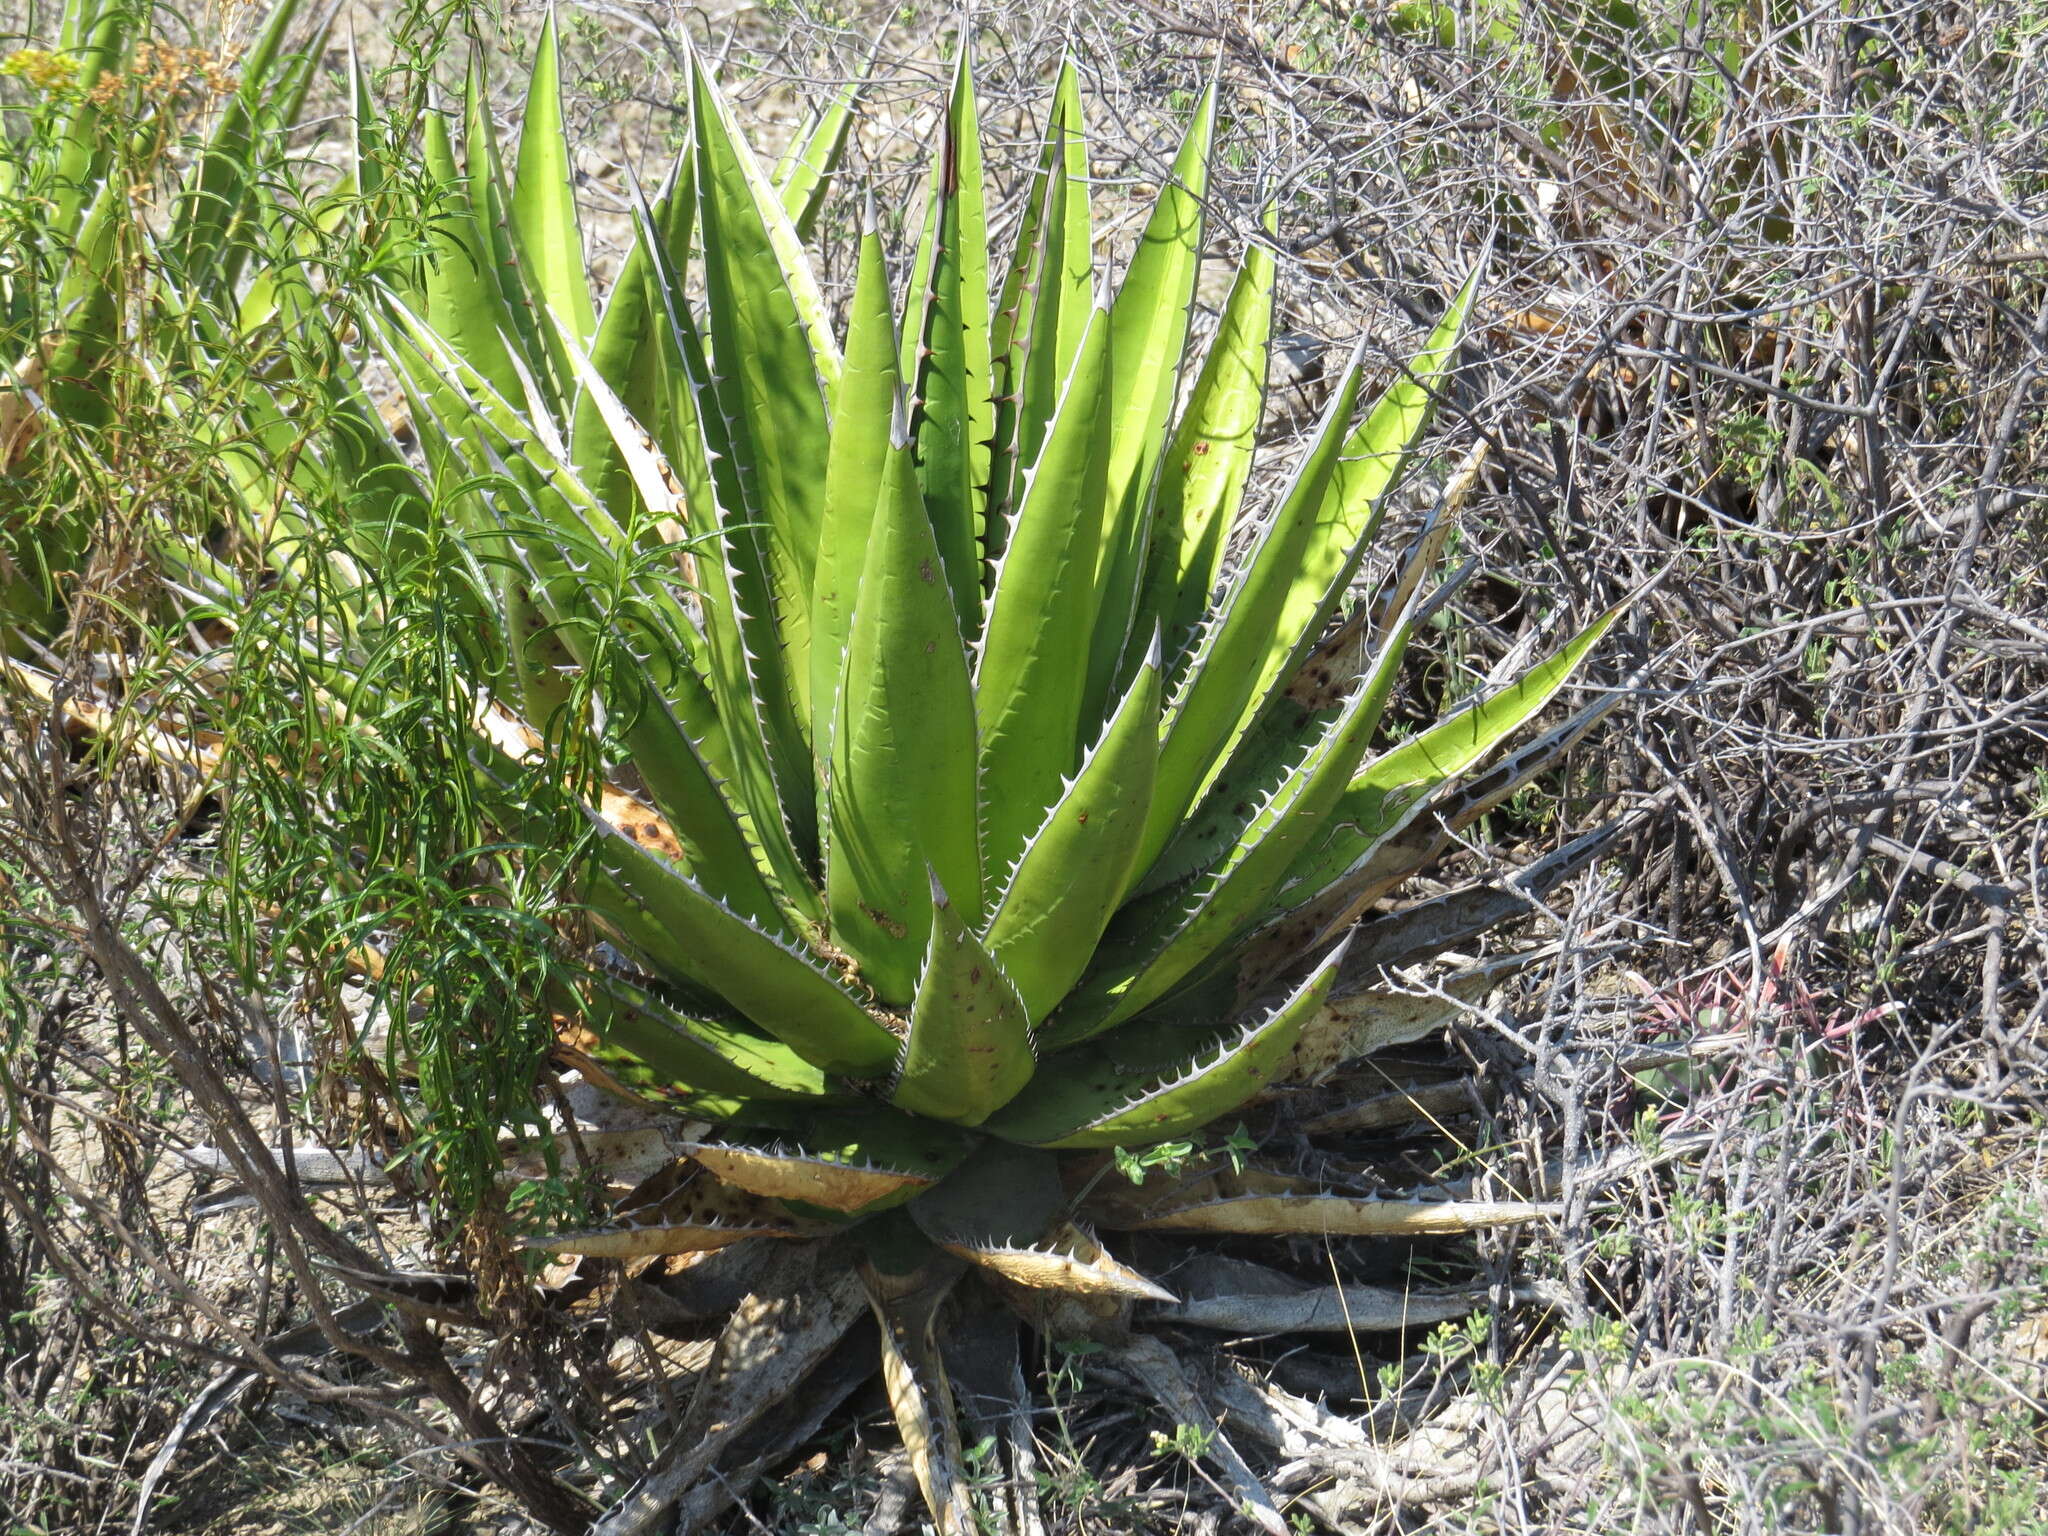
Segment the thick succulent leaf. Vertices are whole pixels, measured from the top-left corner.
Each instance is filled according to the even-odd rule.
[[[811,119],[804,132],[794,138],[772,176],[783,210],[800,240],[809,240],[850,133],[859,96],[859,82],[849,81],[825,108]]]
[[[1206,614],[1252,465],[1257,432],[1263,417],[1275,287],[1275,257],[1269,244],[1249,242],[1187,406],[1159,471],[1141,612],[1161,624],[1169,657],[1180,655]]]
[[[1609,611],[1506,688],[1481,699],[1386,752],[1359,770],[1335,805],[1328,824],[1331,830],[1291,871],[1280,900],[1291,906],[1333,884],[1420,812],[1429,795],[1491,752],[1554,698],[1619,615],[1619,608]]]
[[[613,972],[599,970],[587,979],[583,1020],[601,1047],[624,1053],[670,1085],[701,1093],[754,1099],[819,1098],[831,1092],[823,1074],[784,1043],[735,1021],[705,1016],[677,1005],[654,986]],[[584,1049],[616,1073],[631,1072],[630,1064],[611,1060],[604,1049]]]
[[[512,185],[499,146],[481,50],[474,49],[466,81],[464,115],[465,154],[469,193],[507,324],[504,332],[528,378],[528,391],[545,402],[550,414],[558,414],[566,405],[567,366],[557,325],[544,313],[530,253],[526,251],[514,213]]]
[[[1360,682],[1349,701],[1264,801],[1244,807],[1243,828],[1220,863],[1189,885],[1163,890],[1128,906],[1114,925],[1094,967],[1048,1026],[1048,1039],[1066,1044],[1129,1020],[1200,969],[1266,910],[1273,892],[1302,851],[1321,830],[1369,744],[1412,631],[1412,617],[1389,634],[1371,674]]]
[[[1051,1290],[1076,1295],[1164,1303],[1176,1301],[1173,1294],[1107,1253],[1092,1233],[1065,1220],[1052,1228],[1038,1244],[1018,1245],[942,1239],[940,1248],[1016,1285],[1035,1290]]]
[[[966,54],[963,49],[949,99],[940,151],[934,162],[923,238],[917,261],[903,344],[902,377],[909,382],[919,479],[962,625],[970,637],[980,629],[982,584],[979,536],[985,502],[993,412],[991,404],[987,227],[978,117]]]
[[[1096,578],[1100,594],[1085,715],[1098,718],[1105,710],[1132,637],[1147,555],[1152,484],[1178,388],[1201,260],[1209,166],[1216,114],[1216,90],[1213,85],[1204,93],[1166,185],[1161,189],[1111,309],[1110,379],[1107,396],[1112,422],[1101,554]]]
[[[1266,1086],[1293,1047],[1303,1027],[1327,997],[1342,958],[1342,947],[1325,957],[1295,991],[1266,1017],[1205,1040],[1189,1052],[1186,1025],[1176,1022],[1147,1029],[1130,1029],[1100,1044],[1065,1053],[1049,1061],[1034,1092],[985,1124],[991,1133],[1026,1144],[1067,1148],[1142,1145],[1180,1136],[1238,1108]]]
[[[1420,356],[1340,445],[1335,442],[1355,403],[1361,368],[1355,359],[1325,419],[1323,432],[1272,520],[1263,528],[1216,617],[1200,638],[1184,688],[1175,698],[1148,841],[1151,851],[1163,847],[1177,819],[1207,786],[1318,640],[1371,540],[1384,497],[1428,421],[1436,383],[1455,357],[1460,330],[1477,275],[1457,297]]]
[[[612,288],[590,344],[590,366],[623,404],[631,419],[644,425],[659,445],[674,443],[679,429],[669,420],[659,351],[666,312],[650,288],[664,270],[680,270],[687,259],[695,216],[694,159],[686,152],[678,157],[668,184],[649,212],[636,221],[636,236]],[[613,432],[585,391],[578,391],[572,411],[569,439],[571,462],[593,496],[623,522],[628,520],[632,500],[631,475],[613,441]],[[649,259],[643,244],[658,241],[669,255],[669,268],[659,270]]]
[[[1256,986],[1285,967],[1295,956],[1349,926],[1369,905],[1430,865],[1448,849],[1456,833],[1553,765],[1627,696],[1618,692],[1602,699],[1501,760],[1480,777],[1434,795],[1427,793],[1415,810],[1338,876],[1304,901],[1301,894],[1316,888],[1310,883],[1284,885],[1274,904],[1287,909],[1268,921],[1245,947],[1240,971],[1241,983]]]
[[[812,602],[813,624],[811,697],[813,750],[820,762],[831,762],[834,720],[856,594],[865,564],[870,531],[884,483],[899,406],[895,328],[884,252],[871,208],[860,246],[859,264],[849,317],[843,376],[832,426]]]
[[[796,720],[808,730],[810,671],[810,607],[828,453],[825,395],[796,295],[778,255],[774,223],[781,215],[757,194],[758,169],[731,126],[700,64],[693,73],[696,172],[709,354],[716,360],[708,394],[717,402],[741,502],[726,511],[737,592],[755,619],[772,623],[780,655],[771,659],[758,642],[753,647],[767,683],[790,690]],[[812,787],[805,777],[801,816],[810,818]],[[766,588],[757,595],[749,586],[755,578]],[[788,710],[778,698],[770,707]]]
[[[1399,477],[1431,417],[1437,391],[1455,361],[1465,319],[1479,279],[1476,271],[1455,297],[1420,352],[1385,391],[1345,443],[1322,502],[1313,514],[1279,610],[1273,641],[1262,660],[1248,708],[1233,734],[1242,734],[1268,698],[1291,679],[1296,664],[1318,638],[1353,576],[1377,529],[1386,494]]]
[[[859,959],[867,982],[892,1006],[909,1003],[925,956],[933,919],[930,871],[976,919],[983,899],[975,775],[976,729],[967,655],[935,539],[919,496],[909,442],[900,438],[891,447],[854,606],[834,730],[828,795],[826,893],[834,943]]]
[[[585,271],[583,243],[574,190],[573,171],[560,98],[560,63],[554,12],[550,9],[543,22],[528,82],[510,211],[520,250],[530,265],[530,277],[536,295],[579,347],[589,348],[597,325]]]
[[[737,129],[730,112],[700,59],[692,56],[693,124],[701,135],[707,110],[717,118],[712,132],[723,143],[717,158],[729,165],[755,203],[755,215],[778,265],[787,294],[811,350],[816,375],[828,396],[836,390],[841,370],[840,353],[830,325],[830,312],[798,232],[780,194]]]
[[[1042,455],[1029,474],[1008,546],[999,565],[975,680],[980,727],[982,794],[987,868],[1008,868],[1058,797],[1080,754],[1081,712],[1095,605],[1095,571],[1109,442],[1105,401],[1109,328],[1105,312],[1097,311]]]
[[[778,1124],[748,1133],[728,1134],[715,1141],[685,1143],[691,1156],[725,1182],[757,1194],[840,1215],[869,1214],[904,1202],[941,1179],[965,1158],[974,1143],[961,1133],[876,1106],[853,1109],[788,1110],[779,1116]]]
[[[1211,613],[1170,702],[1163,733],[1160,769],[1140,862],[1148,866],[1172,837],[1204,786],[1235,745],[1235,726],[1245,711],[1267,652],[1293,637],[1276,638],[1279,613],[1297,563],[1337,469],[1347,423],[1357,398],[1362,368],[1355,358],[1335,389],[1316,438],[1221,604]]]
[[[1076,71],[1070,58],[1061,65],[1043,152],[1024,201],[1023,221],[992,321],[992,359],[995,414],[986,541],[989,560],[1001,557],[1026,471],[1034,464],[1095,307],[1087,153]]]
[[[479,223],[469,178],[458,172],[445,118],[439,112],[428,112],[423,126],[423,161],[435,201],[423,216],[426,271],[422,291],[424,321],[448,342],[459,358],[506,400],[522,400],[525,389],[503,335],[511,323],[497,283],[495,257]]]
[[[764,530],[749,520],[724,417],[719,410],[703,343],[684,304],[682,281],[643,216],[640,249],[647,255],[665,407],[659,419],[673,437],[662,444],[681,484],[688,532],[699,542],[692,568],[705,639],[700,670],[716,702],[736,792],[750,812],[750,830],[785,899],[814,918],[823,912],[812,898],[809,868],[816,844],[817,795],[814,764],[796,713],[767,576]],[[624,437],[613,435],[620,452],[628,451]]]
[[[890,1103],[911,1113],[966,1125],[977,1125],[1015,1097],[1033,1077],[1034,1063],[1030,1023],[1017,988],[933,880],[933,926]]]
[[[632,843],[601,822],[596,822],[598,866],[669,936],[670,943],[656,959],[693,982],[716,991],[742,1013],[824,1071],[873,1077],[889,1070],[898,1052],[898,1039],[835,980],[816,968],[811,960],[716,901],[666,861]]]
[[[1133,879],[1157,757],[1162,680],[1156,645],[1086,760],[1025,847],[988,925],[988,948],[1015,980],[1028,1016],[1035,1023],[1044,1018],[1082,975]]]
[[[474,445],[517,460],[527,474],[506,476],[498,491],[503,499],[525,484],[537,492],[522,500],[523,520],[493,527],[524,569],[501,562],[501,587],[518,584],[536,603],[530,623],[550,622],[549,635],[584,641],[602,632],[622,640],[608,670],[609,702],[647,786],[687,849],[691,875],[708,893],[776,933],[788,932],[782,908],[724,790],[719,766],[706,758],[706,735],[717,728],[718,715],[690,660],[677,646],[686,618],[661,631],[641,625],[619,635],[605,584],[618,535],[559,459],[545,463],[550,447],[535,436],[520,444],[491,431],[491,416],[512,420],[503,402],[491,401],[481,380],[470,378],[462,397],[473,405],[464,422]],[[668,497],[662,468],[601,381],[572,353],[586,396],[615,433],[614,448],[649,502]],[[458,361],[430,350],[428,358],[459,374]],[[465,380],[451,376],[440,383],[443,390],[464,390]],[[438,340],[422,330],[415,337],[431,349]],[[808,885],[793,879],[790,887],[801,894]],[[387,355],[405,358],[403,349],[387,348]],[[423,428],[433,422],[429,411],[420,417]]]
[[[1029,1245],[1054,1226],[1070,1198],[1062,1182],[1058,1154],[983,1137],[969,1158],[940,1183],[911,1203],[906,1211],[918,1229],[936,1243],[956,1242],[981,1247],[1015,1247]]]

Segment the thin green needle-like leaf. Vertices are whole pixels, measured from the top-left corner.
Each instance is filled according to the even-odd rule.
[[[530,277],[539,297],[579,347],[589,348],[597,326],[586,274],[582,238],[560,94],[560,64],[554,11],[550,8],[537,43],[523,114],[510,213],[521,251],[531,266]]]
[[[891,448],[853,610],[834,729],[827,801],[826,891],[834,943],[858,959],[864,977],[884,1002],[901,1007],[912,1000],[933,920],[929,873],[933,871],[970,918],[978,918],[983,899],[976,801],[974,704],[965,649],[935,540],[918,494],[909,442],[900,436]]]
[[[989,870],[1007,869],[1057,798],[1079,758],[1088,643],[1094,627],[1096,557],[1108,454],[1108,412],[1104,409],[1109,333],[1106,313],[1098,310],[1040,461],[1030,472],[1006,552],[997,573],[976,676],[986,860]]]
[[[1049,1057],[1041,1077],[1044,1086],[986,1124],[990,1133],[1027,1144],[1063,1148],[1138,1146],[1179,1137],[1237,1109],[1268,1086],[1289,1057],[1304,1027],[1326,1000],[1344,955],[1340,945],[1267,1017],[1208,1040],[1196,1051],[1186,1049],[1187,1025],[1176,1019],[1151,1029],[1132,1028],[1097,1044]]]
[[[284,50],[285,39],[297,19],[301,0],[280,0],[239,62],[237,89],[222,108],[209,141],[174,210],[169,237],[185,283],[197,289],[214,273],[230,284],[238,277],[247,248],[240,228],[248,218],[261,175],[261,163],[270,155],[265,136],[281,133],[296,123],[334,14],[330,10],[317,35],[291,51]]]
[[[106,72],[116,68],[129,46],[133,14],[126,6],[110,5],[66,39],[67,53],[73,50],[78,69],[73,81],[70,109],[63,122],[53,178],[53,199],[49,227],[58,239],[74,236],[98,192],[106,152],[101,142],[100,127],[103,109],[94,88]]]
[[[1162,682],[1156,646],[1077,775],[1026,845],[987,929],[989,948],[1014,978],[1033,1024],[1045,1017],[1081,975],[1134,876],[1157,757]]]
[[[975,1126],[1015,1097],[1033,1077],[1034,1062],[1028,1017],[1016,987],[933,880],[934,918],[930,942],[911,1013],[910,1030],[890,1100],[897,1107],[923,1116]]]
[[[898,1053],[898,1038],[870,1015],[854,997],[804,955],[730,911],[660,857],[640,847],[594,817],[598,866],[670,940],[661,953],[649,956],[694,984],[713,990],[759,1026],[824,1071],[873,1077],[891,1069]]]

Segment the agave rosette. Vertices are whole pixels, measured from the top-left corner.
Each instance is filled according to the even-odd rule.
[[[1433,524],[1370,601],[1347,609],[1394,486],[1457,354],[1471,282],[1403,367],[1350,360],[1267,514],[1239,527],[1265,402],[1276,267],[1267,244],[1247,245],[1205,346],[1191,346],[1217,103],[1208,93],[1115,286],[1097,270],[1076,77],[1061,74],[1013,250],[991,256],[974,92],[963,68],[952,86],[917,253],[900,310],[871,220],[842,327],[835,324],[804,247],[852,108],[842,97],[772,175],[758,164],[701,67],[690,76],[690,140],[600,312],[585,274],[550,32],[544,36],[509,173],[474,78],[459,119],[427,118],[417,179],[434,190],[417,282],[362,317],[364,335],[401,381],[424,468],[391,440],[359,381],[334,385],[349,448],[297,469],[301,492],[344,475],[383,543],[334,557],[369,563],[455,519],[492,668],[474,750],[484,776],[515,798],[543,738],[600,718],[617,754],[612,785],[590,805],[587,907],[624,963],[593,966],[563,1051],[595,1080],[686,1116],[687,1194],[637,1202],[619,1226],[543,1239],[558,1252],[673,1253],[840,1230],[857,1218],[979,1265],[999,1287],[1058,1290],[1122,1306],[1167,1294],[1108,1254],[1090,1228],[1415,1234],[1530,1218],[1533,1204],[1378,1196],[1253,1169],[1080,1199],[1105,1151],[1193,1137],[1281,1085],[1436,1028],[1502,972],[1496,960],[1425,1001],[1384,989],[1381,966],[1470,936],[1438,912],[1359,920],[1468,822],[1544,769],[1598,716],[1597,706],[1472,778],[1466,777],[1562,691],[1607,618],[1441,722],[1388,746],[1379,728],[1449,523]],[[265,486],[269,532],[300,514]]]
[[[415,468],[364,404],[350,472],[388,498],[387,539],[430,515],[459,521],[498,665],[479,761],[509,784],[588,669],[622,754],[618,784],[591,808],[589,908],[629,967],[599,969],[583,1002],[584,1056],[601,1075],[721,1126],[693,1156],[741,1190],[846,1217],[916,1200],[989,1140],[1054,1151],[1144,1145],[1199,1132],[1311,1060],[1326,1065],[1372,1034],[1371,974],[1346,963],[1343,939],[1367,904],[1440,850],[1417,816],[1555,696],[1606,624],[1598,622],[1506,686],[1392,748],[1374,749],[1437,540],[1421,539],[1376,611],[1337,621],[1457,347],[1472,285],[1369,406],[1364,352],[1346,366],[1274,506],[1227,563],[1264,406],[1275,262],[1265,244],[1247,245],[1206,349],[1190,348],[1216,110],[1208,93],[1112,295],[1096,269],[1075,76],[1062,74],[1014,251],[990,256],[974,95],[964,69],[953,84],[908,298],[897,313],[878,232],[867,229],[843,333],[835,329],[802,243],[850,110],[843,99],[773,177],[759,166],[702,68],[691,75],[691,139],[599,316],[584,270],[550,35],[544,37],[510,174],[473,78],[457,139],[442,115],[425,120],[420,166],[435,192],[419,279],[365,326],[402,381],[427,468]],[[1557,756],[1558,735],[1485,779],[1478,813]]]

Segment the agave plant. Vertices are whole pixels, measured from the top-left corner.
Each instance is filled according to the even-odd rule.
[[[196,306],[214,307],[250,326],[267,315],[262,280],[240,292],[254,224],[276,212],[265,172],[273,163],[275,137],[296,122],[312,80],[318,48],[286,48],[301,0],[278,0],[246,49],[231,57],[169,46],[152,33],[150,9],[108,0],[65,0],[53,49],[22,48],[0,58],[0,72],[20,82],[30,101],[0,116],[0,214],[7,230],[0,265],[0,525],[0,650],[11,626],[42,639],[60,625],[94,533],[85,505],[43,508],[53,470],[63,459],[46,446],[72,428],[103,429],[133,403],[123,395],[149,377],[161,385],[163,359],[148,351],[176,331],[168,315]],[[158,211],[144,195],[161,183],[174,189]],[[137,306],[147,306],[148,325],[138,325]]]
[[[585,911],[605,937],[559,1022],[558,1054],[594,1082],[678,1116],[659,1171],[603,1227],[534,1239],[555,1253],[644,1257],[862,1230],[899,1414],[941,1526],[967,1528],[945,1466],[944,1380],[899,1276],[943,1256],[1040,1310],[1080,1296],[1084,1319],[1172,1298],[1102,1248],[1104,1227],[1351,1235],[1441,1233],[1538,1215],[1538,1205],[1378,1190],[1208,1156],[1206,1130],[1376,1047],[1418,1039],[1501,975],[1501,962],[1463,972],[1431,999],[1389,991],[1379,967],[1467,939],[1476,921],[1436,910],[1360,919],[1463,826],[1551,761],[1598,716],[1584,713],[1461,788],[1458,781],[1559,694],[1607,619],[1441,722],[1388,745],[1380,729],[1452,520],[1445,514],[1364,586],[1384,508],[1453,364],[1475,287],[1445,296],[1442,320],[1403,367],[1352,358],[1264,516],[1244,517],[1265,401],[1276,264],[1267,243],[1248,243],[1206,346],[1191,346],[1217,109],[1209,92],[1114,288],[1098,268],[1076,77],[1062,73],[1013,249],[991,253],[975,97],[964,65],[952,85],[916,256],[900,307],[871,214],[842,331],[813,274],[802,236],[845,122],[841,102],[779,179],[763,171],[701,67],[690,78],[691,138],[600,314],[583,271],[550,33],[543,40],[515,153],[502,155],[473,74],[460,137],[429,116],[415,174],[425,258],[359,325],[402,382],[425,468],[389,440],[361,382],[334,386],[345,431],[280,487],[251,471],[250,511],[292,572],[324,495],[341,488],[356,514],[324,560],[355,572],[417,550],[452,519],[469,565],[481,656],[473,760],[508,808],[546,767],[540,743],[593,732],[611,781],[589,797]],[[1103,1181],[1108,1157],[1183,1142],[1172,1176]]]

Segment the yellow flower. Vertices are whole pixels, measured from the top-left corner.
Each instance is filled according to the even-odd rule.
[[[20,79],[32,89],[43,94],[54,94],[70,87],[77,78],[80,68],[74,59],[39,48],[24,48],[13,51],[0,60],[0,74]]]

